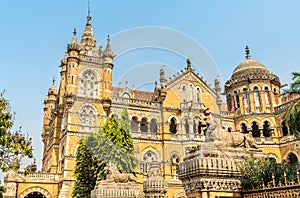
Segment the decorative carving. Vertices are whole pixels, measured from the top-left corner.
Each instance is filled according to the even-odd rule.
[[[254,138],[249,134],[245,134],[238,132],[229,132],[223,131],[218,139],[218,141],[216,144],[216,145],[226,147],[238,147],[253,148],[257,149],[258,147]]]
[[[108,174],[107,179],[103,181],[107,183],[123,183],[132,182],[136,183],[136,177],[132,174],[124,174],[120,173],[116,166],[112,164],[111,164],[106,167],[105,166],[105,170]]]

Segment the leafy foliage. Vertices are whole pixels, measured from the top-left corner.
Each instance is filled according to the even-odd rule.
[[[130,132],[129,119],[127,108],[122,111],[121,120],[117,120],[114,116],[112,119],[107,119],[106,123],[102,126],[98,132],[92,133],[80,142],[77,154],[75,173],[75,184],[72,196],[74,198],[80,197],[85,198],[89,198],[91,192],[94,188],[97,180],[102,180],[106,179],[106,173],[104,169],[108,163],[112,163],[117,166],[120,172],[129,173],[133,173],[137,163],[133,153],[134,150],[133,143]]]
[[[3,194],[5,191],[5,190],[4,186],[0,186],[0,198],[3,198]]]
[[[286,174],[286,181],[297,181],[297,167],[292,165],[284,160],[282,163],[277,163],[275,161],[268,159],[261,159],[250,157],[246,157],[240,165],[238,166],[242,176],[240,177],[241,184],[244,189],[248,189],[261,188],[264,181],[264,185],[267,186],[269,182],[273,182],[272,174],[274,174],[276,184],[280,183],[284,184],[285,181],[284,174]]]
[[[300,98],[299,98],[295,100],[294,100],[288,108],[283,117],[284,120],[288,126],[291,134],[293,134],[298,138],[300,138]],[[293,72],[292,75],[292,80],[295,81],[291,84],[289,89],[284,90],[284,94],[292,95],[295,94],[300,94],[300,72]]]
[[[72,195],[73,198],[90,198],[91,196],[91,192],[94,188],[96,183],[97,178],[97,174],[98,168],[100,165],[95,157],[93,157],[91,153],[85,144],[85,140],[80,140],[78,150],[76,156],[77,156],[76,161],[76,165],[74,173],[75,180],[76,179]]]
[[[91,151],[99,160],[105,164],[111,163],[117,166],[120,172],[129,173],[133,173],[137,163],[137,161],[134,156],[133,150],[134,150],[133,142],[131,137],[129,125],[129,118],[128,113],[126,107],[121,116],[122,120],[118,120],[114,117],[107,120],[103,127],[101,127],[98,133],[91,134],[91,138],[88,138],[87,144],[89,148],[92,148]]]
[[[13,125],[13,118],[12,114],[10,110],[9,103],[3,96],[3,92],[0,95],[0,169],[5,172],[9,170],[9,166],[8,165],[10,161],[11,161],[13,156],[19,156],[23,157],[26,156],[30,158],[32,158],[33,157],[31,143],[31,139],[26,138],[22,133],[20,130],[16,132],[12,132],[10,131]]]

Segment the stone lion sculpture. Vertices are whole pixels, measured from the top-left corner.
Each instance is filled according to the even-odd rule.
[[[220,146],[229,147],[240,147],[253,148],[257,149],[258,147],[254,138],[249,134],[245,134],[238,132],[229,132],[223,131],[220,135],[217,142],[216,141],[216,145]]]
[[[111,165],[106,166],[104,170],[108,173],[107,178],[105,181],[109,183],[123,183],[132,182],[136,183],[136,177],[132,174],[124,173],[120,173],[118,169],[115,165],[109,164]]]

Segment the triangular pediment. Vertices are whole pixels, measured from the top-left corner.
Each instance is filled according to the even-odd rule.
[[[201,89],[211,94],[215,97],[216,97],[216,93],[214,89],[215,88],[210,87],[208,83],[205,81],[204,81],[202,77],[195,73],[193,69],[185,69],[184,71],[180,73],[176,76],[168,80],[165,85],[165,90],[167,91],[175,87],[180,87],[182,83],[183,84],[186,84],[193,83],[195,86],[196,84],[201,87]]]

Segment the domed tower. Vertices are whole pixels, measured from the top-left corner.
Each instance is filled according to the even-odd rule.
[[[255,137],[258,142],[278,142],[279,131],[277,131],[274,107],[281,103],[280,98],[280,90],[281,84],[279,78],[268,70],[266,66],[259,62],[251,59],[250,51],[248,46],[246,46],[246,59],[235,68],[231,77],[225,84],[225,91],[227,102],[228,111],[233,115],[235,128],[238,131],[245,133],[252,133],[253,137]]]

